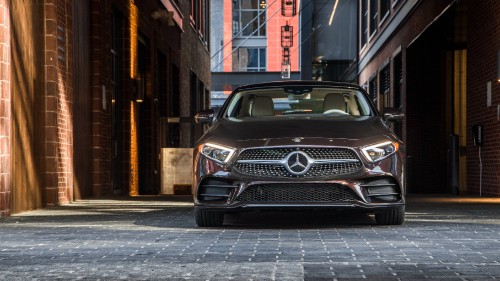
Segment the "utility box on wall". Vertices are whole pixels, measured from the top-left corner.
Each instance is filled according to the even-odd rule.
[[[161,155],[162,164],[161,173],[161,195],[187,195],[192,194],[191,189],[193,177],[192,174],[192,166],[193,148],[161,148]]]

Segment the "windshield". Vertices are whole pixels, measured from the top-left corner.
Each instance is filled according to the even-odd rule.
[[[327,117],[348,116],[357,117],[374,115],[369,104],[362,93],[356,89],[324,87],[307,87],[293,86],[291,87],[282,87],[259,89],[251,89],[235,93],[229,102],[223,115],[224,117],[243,118],[278,117],[289,116],[307,116],[314,117],[323,116]]]

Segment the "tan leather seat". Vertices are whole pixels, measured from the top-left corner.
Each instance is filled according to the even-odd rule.
[[[346,105],[344,97],[342,94],[330,93],[325,96],[323,103],[323,112],[326,112],[330,110],[340,110],[344,112],[346,112]]]
[[[253,99],[250,108],[250,115],[253,116],[273,116],[274,114],[274,106],[273,102],[271,98],[266,96],[258,96]]]

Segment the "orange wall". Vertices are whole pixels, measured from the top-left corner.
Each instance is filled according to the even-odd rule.
[[[223,64],[224,72],[232,72],[232,56],[230,55],[232,50],[232,44],[228,44],[232,38],[232,0],[224,0],[224,11],[223,30],[224,34],[223,39],[223,45],[224,47],[222,56],[224,60]]]
[[[274,1],[268,8],[267,16],[269,20],[267,24],[267,42],[268,46],[267,55],[268,62],[267,63],[267,71],[281,71],[282,54],[283,54],[281,43],[281,26],[285,26],[288,20],[289,25],[293,26],[293,46],[290,50],[290,55],[291,71],[298,71],[299,42],[298,39],[299,35],[298,33],[299,29],[298,20],[299,16],[297,15],[293,17],[283,17],[281,14],[281,1]],[[297,2],[297,12],[299,5],[298,0]]]
[[[281,14],[281,1],[272,1],[268,0],[268,5],[267,16],[268,20],[267,25],[267,71],[273,72],[275,71],[279,72],[281,69],[282,55],[283,53],[281,45],[281,26],[286,25],[287,20],[292,27],[294,36],[293,41],[293,46],[290,50],[291,71],[299,71],[299,43],[298,36],[299,27],[298,23],[299,15],[292,17],[283,17]],[[232,0],[224,0],[224,45],[231,41],[232,37]],[[223,53],[224,61],[224,72],[232,72],[232,57],[230,54],[232,50],[232,44],[228,44],[224,49]],[[296,6],[298,11],[300,6],[298,0]]]

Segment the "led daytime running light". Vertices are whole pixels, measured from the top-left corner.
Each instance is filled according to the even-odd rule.
[[[395,153],[399,148],[399,143],[395,142],[393,142],[387,141],[389,142],[385,142],[370,146],[362,148],[362,152],[366,159],[371,162],[373,163],[384,159]]]
[[[223,164],[227,163],[232,157],[234,155],[235,151],[234,149],[214,144],[208,143],[205,144],[201,146],[201,154],[202,154],[206,157],[216,162]]]

